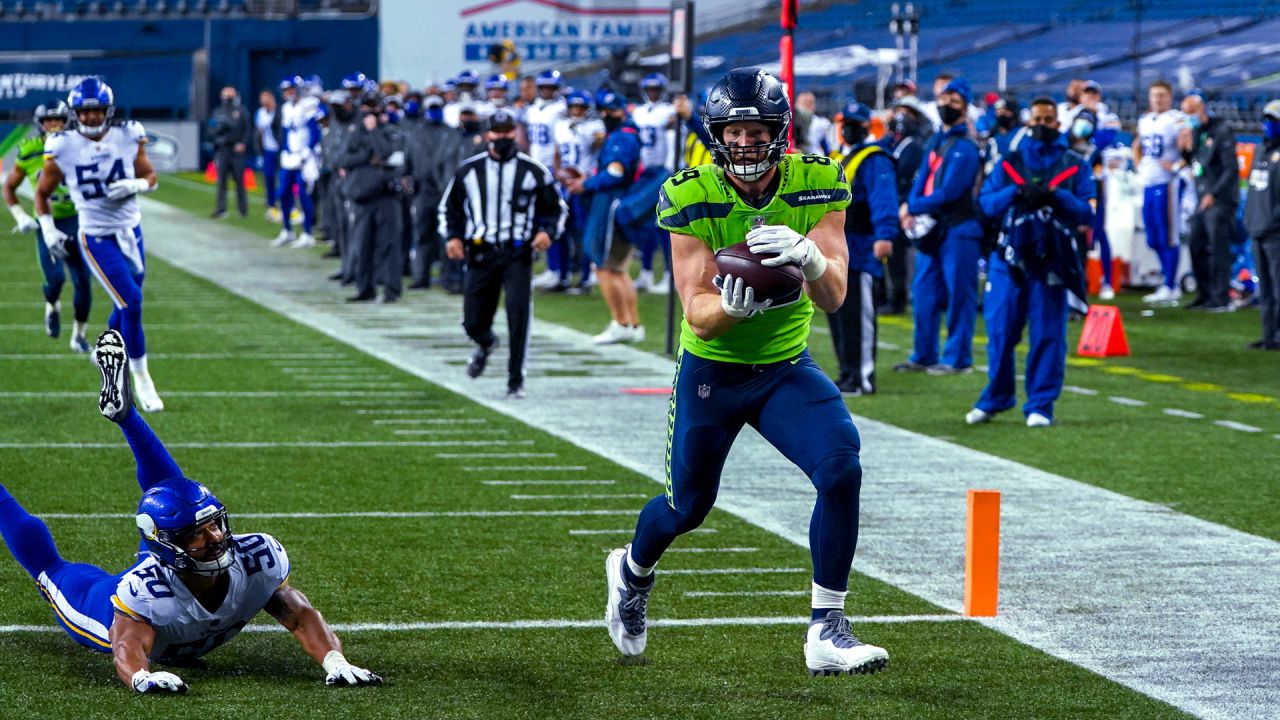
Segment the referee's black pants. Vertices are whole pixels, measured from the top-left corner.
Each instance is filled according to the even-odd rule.
[[[509,337],[508,390],[523,388],[531,311],[532,254],[527,243],[519,247],[486,247],[482,250],[469,250],[463,284],[463,326],[468,337],[482,347],[492,348],[497,339],[492,328],[500,293],[505,292],[505,304]]]
[[[837,383],[843,392],[874,393],[877,328],[876,309],[872,291],[874,278],[870,274],[850,269],[848,276],[848,288],[845,301],[836,312],[828,314],[829,326],[839,367],[839,376]]]

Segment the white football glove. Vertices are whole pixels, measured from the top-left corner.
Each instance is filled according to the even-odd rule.
[[[32,232],[39,228],[38,222],[25,212],[21,205],[16,204],[8,207],[16,225],[13,230],[14,233],[23,233]]]
[[[758,254],[776,254],[777,257],[765,259],[761,264],[771,267],[789,263],[799,265],[807,281],[817,280],[827,269],[827,260],[813,241],[789,227],[781,225],[765,225],[754,228],[747,233],[746,240],[751,251]]]
[[[111,183],[107,188],[107,198],[114,201],[121,201],[135,194],[148,191],[150,188],[150,183],[145,179],[137,178],[135,179],[124,179]]]
[[[132,676],[132,686],[135,691],[142,694],[171,692],[172,693],[185,694],[189,689],[178,676],[168,672],[150,672],[146,670],[139,670]]]
[[[50,214],[42,214],[38,219],[43,241],[48,249],[50,256],[57,260],[66,259],[68,252],[66,245],[69,236],[58,229],[53,218]]]
[[[713,279],[713,284],[721,290],[722,307],[726,314],[738,318],[747,318],[761,314],[771,307],[773,300],[767,299],[757,303],[754,298],[754,289],[747,286],[745,280],[741,278],[735,278],[731,275],[721,276],[717,275]]]
[[[381,685],[383,681],[380,676],[368,670],[350,664],[341,653],[335,650],[328,653],[325,657],[322,664],[327,673],[326,685],[337,687],[356,687]]]

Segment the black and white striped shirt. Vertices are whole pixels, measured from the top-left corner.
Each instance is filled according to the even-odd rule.
[[[455,173],[439,206],[440,224],[446,239],[460,238],[466,246],[482,244],[501,246],[526,244],[538,231],[546,231],[554,241],[562,232],[567,216],[567,208],[558,191],[551,172],[543,165],[524,153],[518,153],[510,161],[498,162],[487,151],[463,160]]]

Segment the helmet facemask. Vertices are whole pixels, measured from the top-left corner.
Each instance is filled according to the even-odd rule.
[[[96,137],[102,134],[106,130],[107,124],[113,113],[113,106],[89,105],[84,105],[75,109],[76,123],[76,129],[82,134],[89,137]],[[91,125],[85,122],[81,116],[81,113],[87,110],[99,110],[103,112],[101,124]]]
[[[755,182],[781,162],[789,147],[786,131],[790,118],[789,113],[782,119],[757,116],[704,120],[712,142],[710,148],[714,162],[727,172],[746,182]],[[770,138],[767,142],[744,145],[725,143],[724,134],[729,125],[745,122],[759,123],[767,128]]]
[[[157,544],[173,555],[170,559],[153,552],[159,560],[179,571],[208,576],[217,576],[230,567],[234,559],[232,539],[227,511],[222,507],[211,506],[205,509],[216,511],[192,524],[176,530],[169,530],[157,528],[152,517],[141,513],[136,518],[138,526],[146,540]],[[200,529],[212,522],[221,530],[222,539],[213,545],[201,548],[201,555],[213,559],[199,560],[190,553],[189,546],[200,534]]]

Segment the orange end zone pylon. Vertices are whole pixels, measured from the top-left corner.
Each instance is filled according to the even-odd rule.
[[[1111,306],[1092,305],[1089,310],[1077,349],[1078,356],[1097,357],[1129,356],[1130,352],[1119,308]]]
[[[967,494],[966,545],[963,612],[965,616],[992,617],[996,615],[998,594],[999,562],[1000,492],[993,490],[969,490]]]

